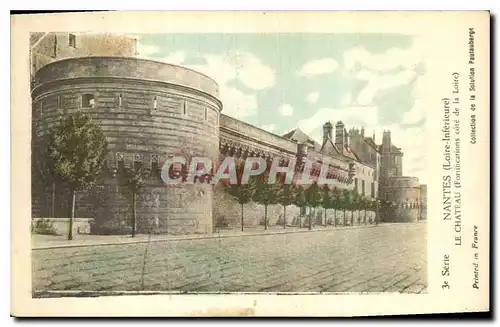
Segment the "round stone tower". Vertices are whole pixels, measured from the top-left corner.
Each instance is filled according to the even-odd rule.
[[[32,96],[34,128],[41,135],[57,123],[62,116],[80,110],[89,115],[95,123],[101,127],[107,138],[110,150],[104,170],[96,187],[88,192],[80,192],[77,197],[76,216],[96,218],[94,231],[120,231],[131,224],[132,211],[127,190],[118,182],[121,167],[142,165],[146,182],[137,202],[137,226],[140,233],[154,225],[156,231],[164,233],[210,233],[212,229],[212,200],[213,186],[205,184],[183,185],[167,188],[161,180],[160,170],[166,159],[173,156],[203,156],[215,159],[219,156],[219,116],[222,109],[218,86],[214,80],[198,72],[186,68],[149,60],[119,57],[85,57],[56,61],[40,69],[36,74]],[[34,188],[33,197],[38,198],[40,217],[51,211],[51,216],[68,216],[64,203],[68,203],[64,186],[53,186],[52,201],[39,200],[50,198],[45,188]]]

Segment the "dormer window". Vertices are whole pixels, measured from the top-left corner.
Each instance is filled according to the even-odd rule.
[[[95,108],[95,104],[96,104],[94,95],[92,94],[86,94],[82,95],[82,103],[81,107],[84,108]]]

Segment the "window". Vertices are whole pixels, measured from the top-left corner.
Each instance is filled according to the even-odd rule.
[[[95,108],[95,98],[93,94],[86,94],[82,95],[82,103],[81,107],[84,108]]]
[[[356,178],[354,178],[354,190],[357,191],[358,189],[358,179]]]
[[[186,115],[187,113],[187,105],[186,101],[183,101],[183,115]]]
[[[122,97],[123,99],[122,94],[119,94],[118,103],[118,107],[121,108],[122,106]]]
[[[375,185],[372,181],[371,183],[371,197],[374,198],[375,196],[375,187],[374,187]]]
[[[76,48],[76,35],[72,34],[69,34],[69,46],[75,48]]]
[[[40,113],[40,117],[43,116],[43,100],[41,100],[40,103],[40,108],[39,109]]]
[[[362,191],[362,195],[365,196],[365,181],[363,180],[361,181]]]
[[[158,101],[156,96],[155,95],[153,102],[153,109],[156,110],[158,109]]]
[[[62,107],[62,98],[61,96],[57,96],[57,109],[61,109]]]
[[[203,108],[205,109],[205,120],[207,120],[208,115],[208,111],[207,107]]]

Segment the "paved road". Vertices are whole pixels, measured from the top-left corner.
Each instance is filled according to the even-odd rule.
[[[56,290],[102,291],[107,290],[119,291],[126,290],[209,292],[219,291],[270,292],[395,292],[421,293],[427,290],[427,226],[425,222],[409,224],[394,224],[360,228],[304,233],[152,243],[146,255],[146,265],[143,266],[146,244],[137,244],[54,249],[33,251],[33,287],[35,291]]]

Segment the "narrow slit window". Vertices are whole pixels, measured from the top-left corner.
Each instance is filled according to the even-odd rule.
[[[118,103],[118,107],[121,108],[122,106],[122,94],[119,94]]]
[[[187,105],[185,100],[183,103],[183,114],[186,115],[187,113]]]
[[[155,95],[153,102],[153,109],[156,110],[157,110],[158,106],[158,103],[157,98]]]
[[[209,119],[208,118],[208,110],[205,106],[205,120]]]
[[[40,116],[43,116],[43,101],[40,101],[40,106],[39,110],[40,112]]]
[[[61,96],[57,96],[57,109],[61,109],[62,107],[62,100]]]
[[[82,108],[95,108],[95,98],[93,94],[86,94],[82,95]]]
[[[69,34],[69,46],[75,48],[76,48],[76,35],[72,34]]]

